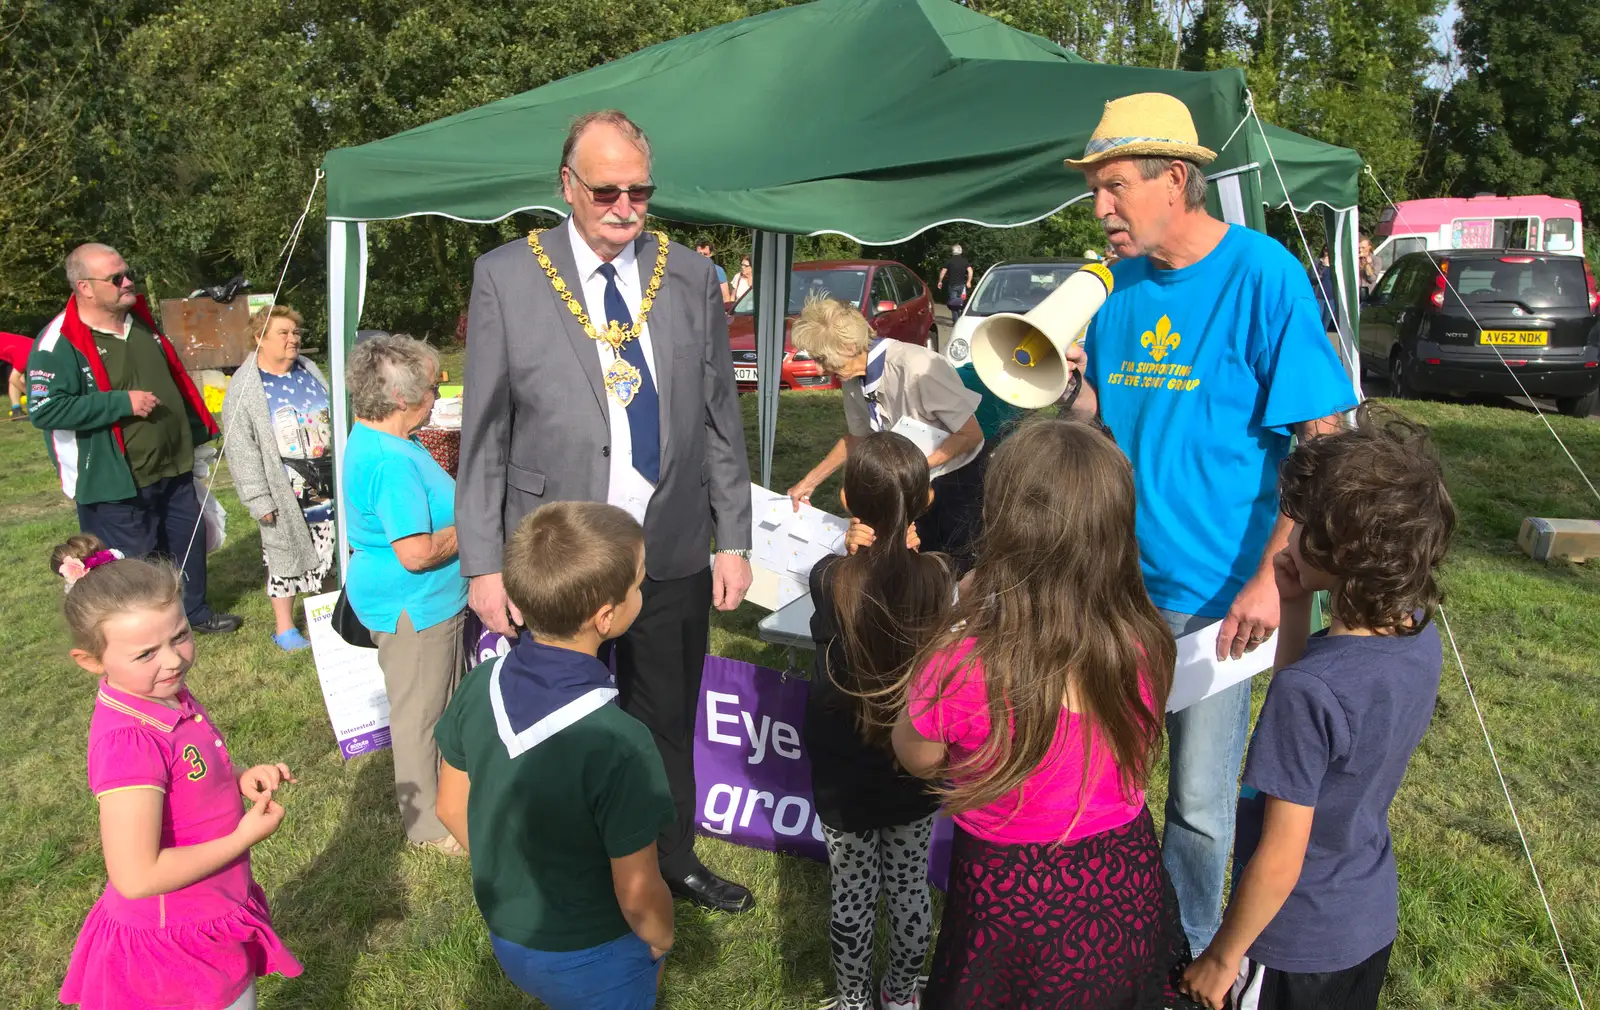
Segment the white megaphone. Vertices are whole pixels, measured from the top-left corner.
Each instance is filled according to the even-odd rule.
[[[1065,355],[1072,344],[1081,342],[1088,324],[1114,287],[1113,274],[1104,263],[1088,263],[1075,272],[1034,309],[1024,315],[1001,312],[987,318],[975,328],[971,342],[973,363],[981,380],[996,396],[1020,408],[1040,408],[1056,402],[1066,392],[1068,377]]]

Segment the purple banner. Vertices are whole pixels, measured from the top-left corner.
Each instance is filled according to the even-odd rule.
[[[699,831],[740,844],[827,861],[821,825],[812,807],[810,764],[801,741],[808,682],[748,663],[708,655],[705,663],[694,747],[697,793],[697,822]]]
[[[695,743],[698,830],[704,834],[752,847],[828,861],[820,823],[813,806],[810,765],[802,741],[809,682],[749,663],[709,655],[705,661]],[[947,878],[952,824],[942,815],[935,825],[930,860],[929,880],[942,891]]]
[[[391,730],[386,726],[372,732],[362,733],[352,737],[339,740],[340,751],[344,759],[348,760],[375,750],[391,747]]]
[[[699,833],[747,846],[827,862],[820,820],[813,805],[810,765],[802,742],[808,682],[755,664],[707,655],[704,668],[694,744],[697,824]],[[947,816],[936,820],[930,857],[929,882],[942,890],[946,882],[952,826]],[[490,631],[468,638],[476,645],[468,652],[474,665],[491,659],[507,650],[505,639]]]

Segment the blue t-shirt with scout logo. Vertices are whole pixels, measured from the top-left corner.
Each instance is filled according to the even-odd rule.
[[[1257,568],[1278,512],[1277,467],[1290,449],[1293,425],[1353,408],[1354,388],[1322,326],[1316,297],[1299,262],[1275,239],[1233,224],[1220,243],[1200,261],[1182,269],[1157,269],[1146,256],[1113,263],[1114,290],[1090,325],[1086,345],[1089,378],[1098,395],[1102,418],[1133,465],[1137,498],[1137,527],[1146,588],[1158,608],[1219,619]]]

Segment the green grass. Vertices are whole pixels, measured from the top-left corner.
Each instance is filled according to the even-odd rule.
[[[280,933],[307,966],[299,979],[262,981],[264,1008],[513,1008],[533,1005],[502,980],[474,906],[465,862],[406,848],[392,800],[388,754],[342,762],[330,734],[310,656],[285,657],[272,646],[257,540],[231,493],[223,492],[231,525],[229,543],[211,559],[211,601],[247,617],[240,635],[203,640],[191,683],[225,731],[238,761],[287,760],[301,780],[284,798],[290,812],[281,831],[254,850],[255,873],[269,896]],[[1588,1001],[1600,1003],[1600,721],[1595,646],[1600,640],[1600,567],[1536,564],[1518,553],[1513,542],[1523,516],[1593,516],[1598,508],[1536,418],[1514,410],[1418,403],[1405,410],[1435,427],[1463,521],[1447,574],[1449,613]],[[81,920],[105,883],[94,805],[85,785],[84,745],[93,685],[67,658],[59,615],[60,583],[44,566],[48,548],[75,530],[75,514],[57,490],[36,431],[0,424],[0,566],[0,650],[10,661],[0,678],[12,723],[0,739],[0,997],[0,1007],[50,1007]],[[1448,657],[1438,714],[1411,768],[1392,816],[1402,884],[1401,924],[1384,1005],[1399,1008],[1554,1008],[1575,1004],[1459,675]],[[704,839],[700,849],[710,865],[754,887],[759,907],[742,917],[713,916],[679,906],[679,942],[668,968],[662,1006],[679,1010],[808,1006],[828,995],[826,871],[818,865]],[[825,451],[841,427],[837,394],[784,393],[774,485],[786,488]],[[714,619],[713,648],[722,654],[781,667],[783,657],[754,636],[760,612],[748,607]],[[1600,474],[1600,424],[1553,420],[1590,473]],[[1158,772],[1150,803],[1159,816],[1164,773]],[[744,401],[753,446],[753,397]]]

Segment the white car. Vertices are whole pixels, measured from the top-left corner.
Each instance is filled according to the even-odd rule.
[[[945,345],[944,356],[958,369],[971,363],[971,342],[973,333],[984,318],[999,312],[1025,313],[1033,309],[1061,283],[1089,260],[1081,259],[1042,259],[999,263],[992,266],[981,277],[961,316],[957,320]]]

